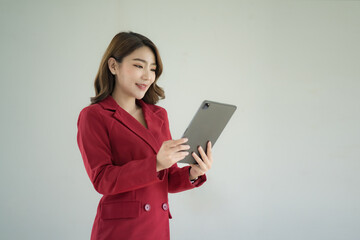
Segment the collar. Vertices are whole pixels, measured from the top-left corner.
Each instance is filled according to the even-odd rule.
[[[107,110],[114,111],[113,116],[116,120],[120,122],[130,130],[141,138],[153,149],[156,154],[161,146],[156,137],[154,137],[158,135],[157,133],[164,123],[164,120],[160,118],[156,112],[156,108],[152,107],[152,105],[146,103],[142,100],[136,100],[136,103],[142,108],[144,117],[148,128],[146,128],[131,115],[117,104],[117,103],[111,95],[110,95],[100,102],[99,103],[103,108]]]

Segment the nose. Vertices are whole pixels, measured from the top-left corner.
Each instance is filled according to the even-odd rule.
[[[143,80],[154,81],[156,76],[156,74],[150,66],[148,67],[143,68],[142,74],[142,78]]]
[[[142,77],[142,79],[146,80],[150,80],[150,76],[151,76],[150,70],[146,70],[146,68],[143,72]]]

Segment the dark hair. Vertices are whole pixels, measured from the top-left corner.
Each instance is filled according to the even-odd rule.
[[[155,72],[155,82],[151,85],[143,98],[144,102],[152,104],[156,104],[159,100],[165,98],[164,90],[156,84],[158,79],[162,73],[163,67],[161,59],[159,53],[158,49],[152,41],[146,37],[140,34],[132,32],[121,32],[116,34],[110,43],[103,56],[100,65],[98,72],[96,76],[94,84],[95,90],[95,97],[91,97],[91,105],[101,101],[107,97],[112,94],[115,86],[115,77],[110,71],[108,67],[108,59],[112,57],[116,59],[119,62],[121,62],[123,58],[129,55],[134,51],[139,48],[145,46],[149,47],[152,51],[155,57],[157,66]]]

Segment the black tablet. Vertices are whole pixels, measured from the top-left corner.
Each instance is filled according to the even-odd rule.
[[[190,154],[180,161],[180,163],[187,163],[192,164],[196,162],[191,153],[194,152],[201,156],[198,151],[198,146],[202,146],[206,153],[207,146],[207,142],[211,140],[212,146],[213,146],[235,111],[237,107],[233,105],[227,104],[212,101],[204,100],[189,125],[185,131],[182,137],[184,138],[188,138],[188,142],[186,144],[190,145],[190,149],[188,150]]]

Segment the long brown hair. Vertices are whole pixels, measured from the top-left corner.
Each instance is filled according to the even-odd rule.
[[[115,58],[117,61],[121,63],[123,58],[129,55],[134,51],[139,48],[145,46],[149,47],[152,50],[156,60],[155,81],[149,88],[142,100],[147,103],[156,104],[159,100],[165,98],[164,90],[157,85],[157,81],[161,74],[163,69],[162,61],[161,60],[158,49],[152,41],[146,37],[140,34],[132,32],[121,32],[116,34],[110,43],[104,54],[100,64],[100,66],[94,82],[95,92],[95,97],[91,97],[91,105],[101,101],[107,97],[112,94],[115,86],[115,77],[110,71],[108,67],[108,59],[111,57]]]

